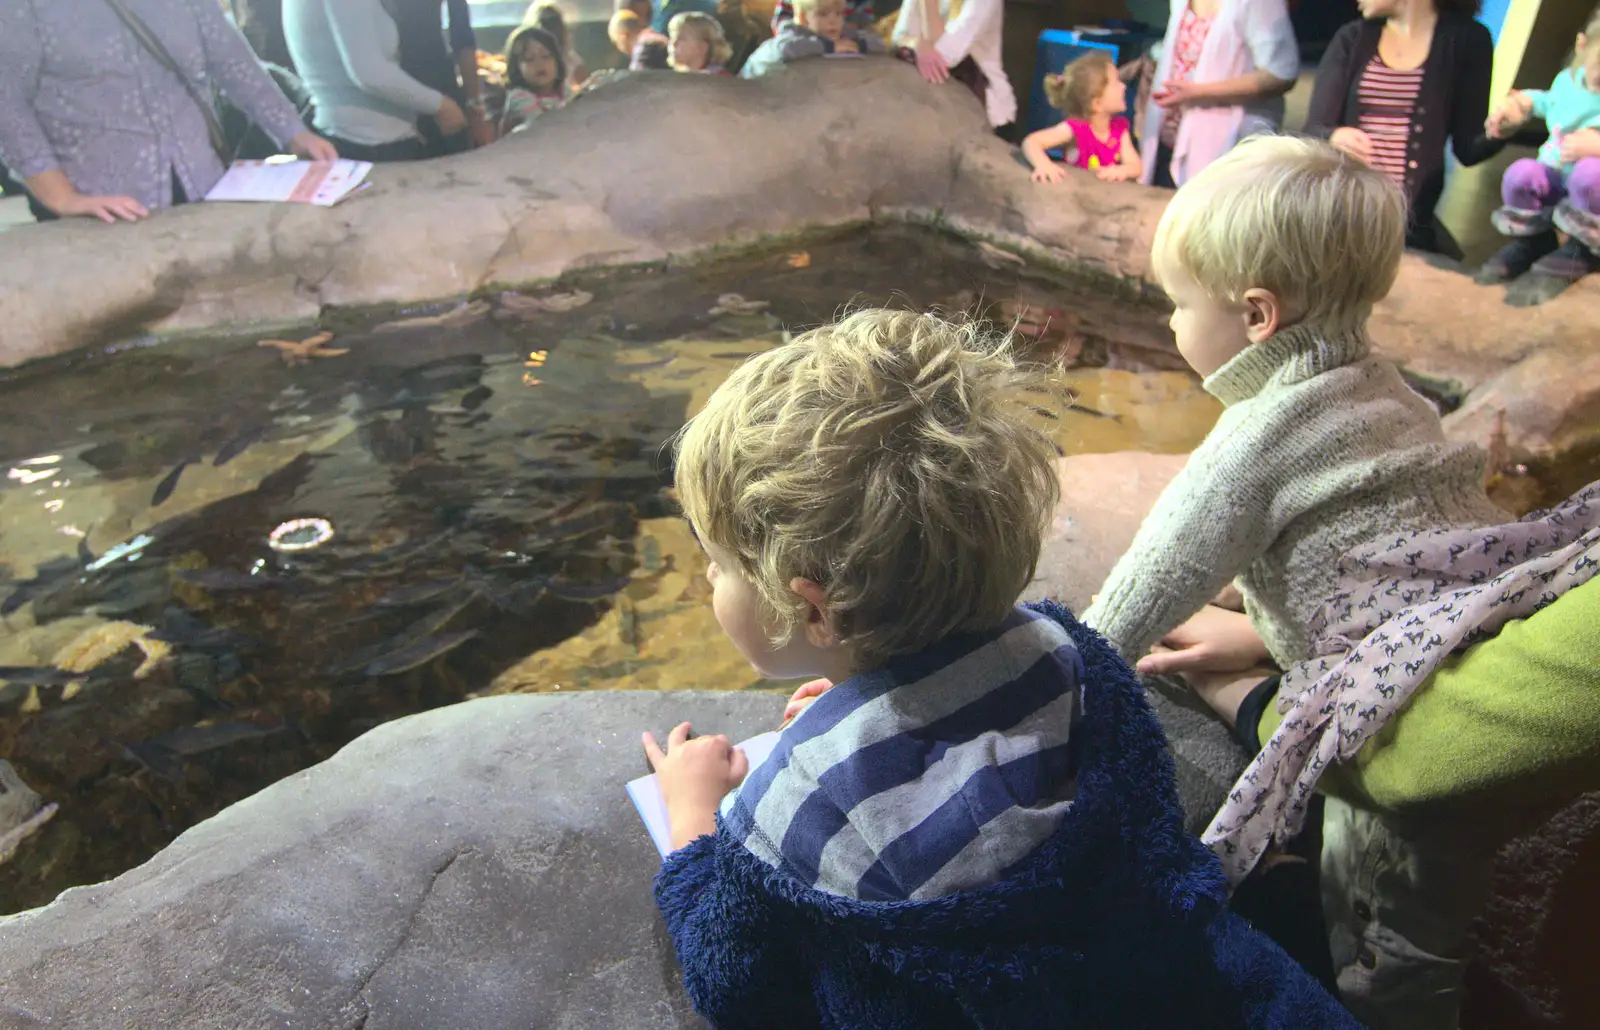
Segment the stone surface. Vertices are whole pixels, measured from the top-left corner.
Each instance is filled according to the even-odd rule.
[[[700,732],[724,731],[738,739],[772,728],[781,714],[782,696],[773,693],[608,692],[487,698],[395,721],[363,736],[325,763],[296,774],[186,832],[156,858],[108,883],[68,891],[50,906],[0,920],[0,1024],[11,1030],[63,1027],[127,1030],[155,1028],[414,1030],[423,1027],[668,1029],[703,1026],[687,1008],[671,947],[649,892],[657,858],[621,786],[645,770],[637,734],[688,718]]]
[[[634,76],[595,91],[496,147],[440,161],[379,167],[372,189],[333,210],[291,205],[196,205],[135,226],[108,227],[80,222],[31,227],[0,235],[0,366],[145,331],[304,322],[328,306],[382,305],[461,296],[494,284],[533,282],[586,266],[659,261],[809,228],[874,219],[929,221],[1149,293],[1149,246],[1166,194],[1076,174],[1050,189],[1033,185],[1014,151],[991,134],[974,97],[961,86],[928,87],[902,62],[806,62],[759,81],[666,75]],[[1599,343],[1600,276],[1531,311],[1506,308],[1500,288],[1479,287],[1464,276],[1408,255],[1392,296],[1380,306],[1372,325],[1383,349],[1413,370],[1465,395],[1546,348]],[[1508,411],[1509,435],[1539,449],[1536,412]]]
[[[1187,455],[1125,452],[1069,456],[1057,462],[1062,497],[1047,537],[1028,597],[1056,597],[1076,612],[1085,609],[1131,541],[1142,520],[1164,488],[1183,465]]]

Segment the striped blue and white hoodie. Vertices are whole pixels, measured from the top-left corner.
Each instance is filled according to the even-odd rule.
[[[838,685],[811,705],[719,814],[718,829],[666,857],[654,888],[695,1009],[719,1030],[937,1030],[981,1027],[1008,1030],[1150,1030],[1154,1027],[1358,1030],[1358,1024],[1281,950],[1225,909],[1226,883],[1216,856],[1184,831],[1172,762],[1164,737],[1132,672],[1105,641],[1048,601],[1022,609],[996,633],[951,641]]]
[[[1052,835],[1071,804],[1074,781],[1069,738],[1080,709],[1081,658],[1069,634],[1058,622],[1019,607],[994,634],[956,636],[920,654],[843,682],[818,698],[785,730],[772,754],[725,800],[721,813],[724,830],[763,862],[830,895],[878,901],[920,900],[986,885]]]

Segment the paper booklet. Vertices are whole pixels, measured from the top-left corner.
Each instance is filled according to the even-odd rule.
[[[627,782],[626,789],[659,853],[664,859],[671,850],[671,835],[666,807],[655,773]],[[736,745],[746,753],[751,771],[765,761],[775,747],[780,735],[779,731],[769,731]]]
[[[332,162],[313,162],[280,158],[264,160],[236,161],[206,196],[205,201],[241,201],[305,203],[325,207],[335,205],[361,187],[372,166],[370,162],[339,159]]]

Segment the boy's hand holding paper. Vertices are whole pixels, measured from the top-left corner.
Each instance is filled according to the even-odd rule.
[[[665,752],[658,746],[652,734],[644,733],[642,739],[646,753],[654,769],[670,826],[670,848],[675,851],[700,836],[715,833],[715,815],[723,797],[742,782],[749,769],[749,761],[745,753],[721,734],[690,739],[690,724],[684,721],[670,732]]]

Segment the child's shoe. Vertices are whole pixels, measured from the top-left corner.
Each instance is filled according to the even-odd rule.
[[[1548,229],[1535,235],[1515,237],[1483,263],[1473,279],[1481,285],[1496,285],[1516,279],[1531,269],[1541,259],[1558,249],[1559,242],[1553,230]]]
[[[1600,256],[1574,236],[1555,251],[1538,260],[1528,274],[1510,285],[1507,291],[1506,302],[1511,307],[1529,307],[1541,304],[1558,295],[1578,280],[1593,272],[1600,271]]]

